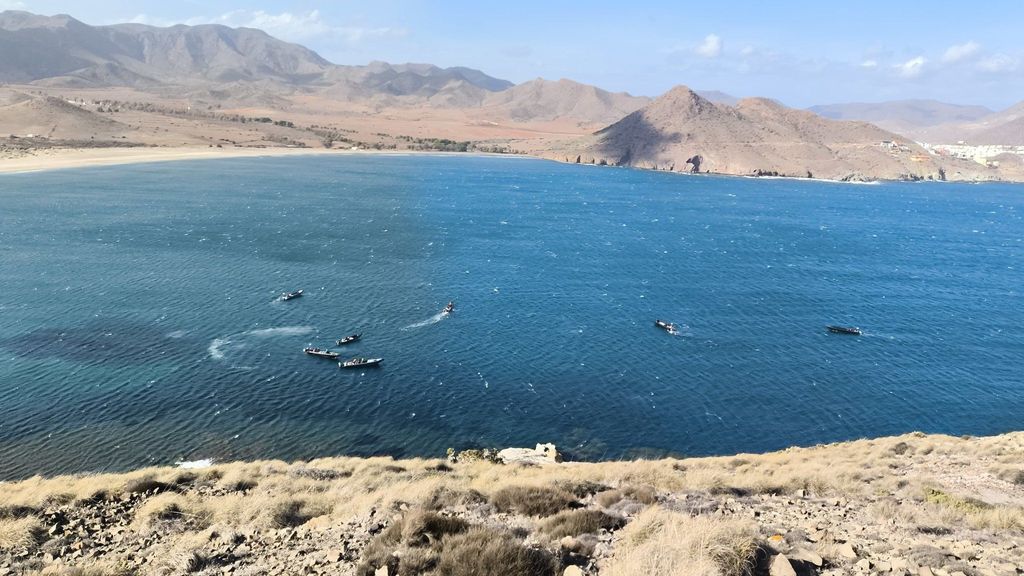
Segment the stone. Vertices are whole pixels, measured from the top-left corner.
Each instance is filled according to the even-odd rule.
[[[789,559],[792,561],[798,561],[808,563],[820,568],[823,564],[823,558],[814,551],[803,547],[797,547],[789,553]]]
[[[374,576],[389,576],[389,571],[387,566],[386,565],[379,568],[374,572]]]
[[[788,558],[782,554],[777,554],[773,559],[769,568],[769,576],[796,576],[796,572]]]
[[[837,552],[844,558],[851,560],[856,559],[858,556],[854,548],[850,542],[844,542],[837,547]]]
[[[919,568],[918,572],[918,576],[935,576],[930,568],[926,566],[923,566]]]
[[[498,452],[497,457],[502,463],[509,464],[516,463],[541,465],[546,464],[558,463],[562,461],[561,455],[557,451],[555,444],[537,444],[534,449],[524,448],[507,448]]]
[[[563,572],[563,576],[583,576],[583,571],[579,567],[574,565],[569,565],[571,566],[567,566]]]
[[[891,571],[892,567],[890,563],[886,561],[874,561],[874,567],[875,571],[880,572],[887,572]]]
[[[862,571],[866,572],[870,570],[872,566],[871,561],[865,558],[858,561],[855,565],[856,568]]]

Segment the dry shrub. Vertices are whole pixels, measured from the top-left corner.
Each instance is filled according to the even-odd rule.
[[[596,495],[596,500],[599,505],[604,508],[610,508],[624,499],[632,500],[641,504],[648,505],[657,503],[657,491],[652,487],[648,485],[641,486],[630,486],[613,490],[608,490],[601,492]]]
[[[576,501],[570,493],[558,488],[539,486],[510,486],[499,490],[492,495],[490,501],[500,512],[512,512],[524,515],[544,517],[552,515],[575,505]]]
[[[595,533],[602,529],[609,530],[614,530],[622,527],[625,523],[624,519],[595,510],[581,510],[563,511],[548,518],[541,525],[541,530],[552,538],[561,538],[565,536],[577,536],[589,533]]]
[[[137,573],[125,563],[106,562],[100,561],[81,566],[71,566],[60,563],[55,563],[47,566],[39,572],[40,576],[127,576]]]
[[[172,492],[168,492],[150,498],[137,509],[135,517],[135,524],[140,531],[158,531],[170,528],[176,528],[180,530],[198,530],[207,527],[210,523],[212,516],[210,512],[193,499]]]
[[[500,574],[504,576],[554,576],[557,563],[550,553],[543,549],[527,548],[510,535],[493,529],[476,527],[465,533],[446,537],[443,541],[437,573],[447,576],[480,576],[494,574]]]
[[[164,491],[170,486],[166,483],[162,482],[150,475],[140,477],[131,479],[122,487],[124,492],[135,494],[140,494],[152,491]]]
[[[295,527],[300,526],[312,519],[329,513],[330,509],[317,502],[308,500],[288,498],[273,502],[268,510],[270,526],[276,528]]]
[[[667,576],[737,576],[751,572],[757,547],[755,527],[740,521],[702,516],[692,517],[658,507],[652,507],[643,512],[620,533],[621,537],[614,556],[601,575],[608,576],[630,576],[634,574],[655,574]]]
[[[33,549],[42,541],[46,534],[46,530],[37,517],[31,516],[0,519],[0,551],[9,551],[21,549]]]
[[[465,490],[454,489],[447,486],[438,486],[422,504],[425,509],[438,511],[442,509],[482,504],[488,500],[479,492],[471,489]]]
[[[577,480],[561,481],[556,483],[557,487],[562,489],[571,494],[577,498],[584,498],[607,490],[611,487],[600,483],[585,479],[583,480]]]
[[[469,528],[469,524],[460,518],[444,516],[431,511],[412,511],[398,517],[369,543],[363,552],[357,573],[369,576],[382,566],[388,566],[389,572],[404,575],[418,574],[431,568],[436,565],[440,557],[439,553],[445,537],[466,532]]]

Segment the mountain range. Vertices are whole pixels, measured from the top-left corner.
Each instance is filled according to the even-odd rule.
[[[764,98],[739,99],[718,91],[695,92],[681,86],[655,99],[612,92],[566,79],[535,79],[517,85],[471,68],[377,62],[359,66],[333,64],[306,47],[276,39],[261,30],[212,25],[157,27],[138,24],[91,26],[67,15],[43,16],[15,10],[0,15],[0,132],[71,140],[118,141],[149,145],[316,146],[342,140],[362,146],[405,147],[423,141],[472,140],[492,147],[562,159],[683,171],[853,179],[962,177],[988,179],[999,175],[949,159],[942,165],[909,139],[882,129],[887,128],[910,137],[964,123],[975,136],[1010,143],[1020,138],[1024,108],[995,113],[987,109],[922,101],[822,106],[803,112]]]
[[[916,140],[934,143],[953,143],[961,141],[982,145],[994,144],[1020,146],[1024,144],[1024,101],[998,113],[984,106],[968,106],[945,103],[933,100],[902,100],[873,103],[849,103],[813,106],[808,109],[828,119],[868,121],[880,127]]]

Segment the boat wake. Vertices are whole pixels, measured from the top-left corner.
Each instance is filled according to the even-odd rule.
[[[212,340],[207,349],[210,358],[214,360],[223,360],[230,353],[242,350],[248,347],[253,340],[287,336],[298,336],[308,334],[316,329],[311,326],[287,326],[271,328],[251,330],[226,336]]]
[[[412,330],[435,324],[445,319],[449,315],[442,311],[427,319],[422,321],[411,324],[402,328],[405,331]]]

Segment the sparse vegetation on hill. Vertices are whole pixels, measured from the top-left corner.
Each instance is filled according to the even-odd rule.
[[[459,458],[455,461],[327,458],[306,463],[262,462],[221,464],[198,470],[156,468],[127,473],[27,479],[0,485],[0,574],[381,574],[398,575],[555,574],[669,574],[673,575],[814,574],[917,574],[981,576],[1016,576],[1024,565],[1024,432],[988,438],[958,438],[918,434],[732,457],[538,465],[500,464],[485,459]]]

